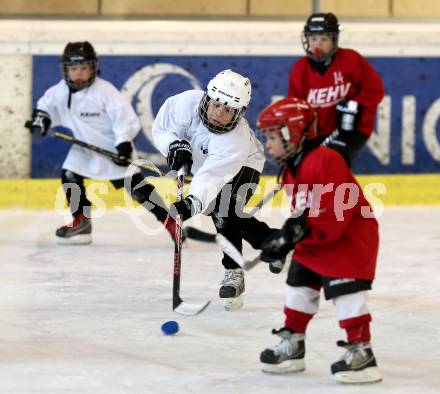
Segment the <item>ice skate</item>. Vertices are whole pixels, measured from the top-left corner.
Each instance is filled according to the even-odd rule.
[[[362,383],[371,383],[378,382],[382,380],[381,374],[378,370],[376,361],[370,343],[351,343],[343,341],[338,341],[337,345],[346,349],[346,352],[339,361],[332,364],[331,371],[336,381],[349,384]]]
[[[92,241],[91,233],[92,231],[92,225],[90,219],[83,215],[78,215],[80,216],[75,217],[72,223],[61,227],[56,230],[57,243],[65,245],[81,245],[90,244]]]
[[[282,374],[305,371],[305,363],[304,359],[305,355],[305,335],[294,333],[288,328],[282,328],[278,330],[272,330],[272,334],[277,335],[282,339],[277,345],[266,349],[260,354],[260,361],[262,364],[262,371],[266,373],[275,374]]]
[[[244,270],[240,268],[235,269],[226,269],[224,278],[221,283],[221,286],[219,292],[219,297],[224,299],[224,306],[226,310],[230,311],[240,309],[243,305],[243,294],[245,289],[244,274]]]

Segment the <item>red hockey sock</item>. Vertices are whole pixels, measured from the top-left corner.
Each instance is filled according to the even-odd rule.
[[[361,316],[343,320],[340,320],[339,323],[340,327],[346,330],[347,334],[347,341],[350,342],[360,343],[361,342],[370,342],[371,338],[369,324],[372,319],[371,314],[366,314]]]
[[[305,333],[308,323],[312,319],[314,315],[306,313],[291,309],[286,306],[284,307],[285,321],[285,327],[289,328],[296,333]]]

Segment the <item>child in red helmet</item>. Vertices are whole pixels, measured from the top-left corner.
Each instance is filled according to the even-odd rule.
[[[257,124],[266,138],[266,151],[272,159],[283,165],[282,180],[287,191],[292,194],[292,216],[288,218],[281,229],[271,234],[263,243],[261,259],[266,262],[283,259],[294,248],[287,280],[286,302],[284,308],[285,320],[284,327],[272,332],[282,338],[280,343],[263,351],[260,356],[263,372],[280,373],[301,371],[305,369],[305,335],[308,324],[318,311],[321,287],[327,300],[331,299],[335,305],[340,327],[346,331],[347,341],[339,341],[337,345],[346,348],[345,355],[331,366],[332,373],[337,381],[345,383],[358,383],[375,382],[381,380],[371,346],[369,324],[372,319],[367,307],[367,290],[370,290],[374,278],[378,248],[378,225],[370,206],[343,157],[334,150],[323,146],[316,147],[317,125],[316,113],[306,101],[295,98],[285,98],[269,106],[260,113]]]

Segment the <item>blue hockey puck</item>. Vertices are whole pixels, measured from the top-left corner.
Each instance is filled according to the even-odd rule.
[[[172,335],[176,334],[179,330],[179,326],[177,322],[175,321],[168,321],[164,323],[163,323],[161,327],[162,332],[166,335]]]

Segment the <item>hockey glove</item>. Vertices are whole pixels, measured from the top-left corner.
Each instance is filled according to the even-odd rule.
[[[356,101],[351,100],[349,101],[342,101],[336,105],[337,117],[337,129],[324,140],[323,145],[327,147],[335,150],[342,154],[348,165],[350,165],[352,161],[366,142],[369,136],[356,131],[356,123],[359,117],[361,108]]]
[[[355,128],[356,122],[359,116],[360,108],[357,102],[352,100],[347,101],[342,101],[338,103],[336,107],[337,115],[337,127],[339,131],[343,133],[346,132],[352,132]]]
[[[34,109],[32,113],[32,119],[25,122],[25,127],[28,128],[33,135],[42,137],[46,136],[47,133],[50,128],[51,122],[50,116],[47,112],[38,109]]]
[[[182,215],[182,221],[186,220],[202,211],[201,201],[195,196],[189,195],[189,196],[180,201],[175,203],[170,206],[169,215],[175,220],[178,214]]]
[[[355,130],[349,133],[345,132],[341,132],[338,130],[336,130],[328,136],[323,142],[322,145],[337,151],[342,155],[349,166],[351,166],[351,163],[368,140],[369,136]]]
[[[266,238],[261,247],[262,251],[260,256],[261,260],[268,263],[272,263],[278,260],[283,260],[290,251],[294,249],[295,245],[307,235],[308,231],[304,214],[297,218],[289,218],[285,223],[281,229],[274,232]]]
[[[190,144],[184,140],[176,140],[170,144],[168,153],[167,158],[167,162],[171,170],[178,171],[182,166],[186,166],[186,173],[189,173],[191,169],[193,161],[192,158],[192,153]]]
[[[131,158],[132,152],[133,150],[131,142],[127,141],[121,143],[116,146],[117,153],[117,157],[113,158],[112,160],[116,165],[123,166],[127,166],[130,164],[128,160],[132,159]]]

